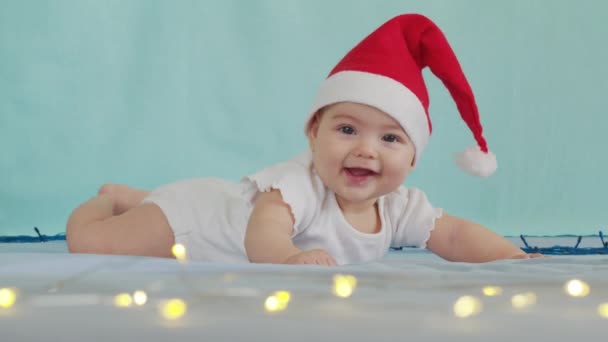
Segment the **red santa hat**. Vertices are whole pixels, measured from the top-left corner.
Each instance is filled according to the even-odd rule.
[[[428,142],[432,129],[432,125],[428,111],[429,98],[421,70],[428,66],[434,75],[442,81],[454,100],[462,118],[468,126],[477,142],[477,146],[470,147],[456,157],[456,163],[465,171],[475,176],[486,177],[492,174],[497,168],[496,156],[489,151],[483,135],[477,107],[472,90],[453,51],[441,30],[430,19],[418,14],[404,14],[391,19],[369,35],[351,50],[332,70],[321,86],[307,123],[308,128],[314,115],[319,109],[335,103],[348,101],[373,106],[390,115],[398,121],[413,143],[416,150],[416,160],[418,160]]]

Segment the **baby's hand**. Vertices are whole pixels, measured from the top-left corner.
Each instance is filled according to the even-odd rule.
[[[319,249],[313,249],[315,250],[306,251],[293,255],[286,260],[284,264],[306,264],[315,265],[336,266],[337,264],[333,257],[323,250]]]

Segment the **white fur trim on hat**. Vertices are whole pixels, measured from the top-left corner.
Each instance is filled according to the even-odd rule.
[[[415,94],[401,83],[391,78],[381,75],[358,71],[342,71],[328,77],[321,86],[307,122],[306,128],[314,115],[319,109],[328,105],[340,102],[353,102],[372,106],[392,116],[402,127],[414,145],[416,150],[415,159],[418,160],[429,140],[430,134],[426,112],[421,102]]]
[[[460,168],[471,175],[481,177],[487,177],[493,174],[497,168],[497,162],[495,154],[490,151],[487,153],[482,152],[478,145],[467,148],[467,149],[456,156],[455,161]]]

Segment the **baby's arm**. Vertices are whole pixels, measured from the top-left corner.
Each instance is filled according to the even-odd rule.
[[[324,251],[320,250],[302,251],[293,244],[291,237],[293,232],[294,220],[289,205],[284,202],[278,190],[260,193],[255,202],[253,210],[248,223],[245,239],[245,248],[250,262],[263,263],[313,264],[326,265],[336,265],[335,260]]]
[[[486,262],[495,260],[521,258],[540,257],[540,254],[527,254],[518,247],[500,235],[476,223],[460,218],[446,214],[445,213],[442,217],[436,220],[435,226],[427,243],[427,248],[444,259],[451,261],[472,262]]]

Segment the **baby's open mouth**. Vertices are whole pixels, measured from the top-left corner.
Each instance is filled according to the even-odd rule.
[[[375,175],[377,173],[373,171],[368,169],[362,168],[345,168],[345,171],[351,175],[353,176],[360,177]]]
[[[376,176],[378,173],[372,170],[364,168],[359,168],[355,167],[353,168],[344,168],[345,172],[347,178],[349,183],[354,184],[365,184],[369,180]]]

